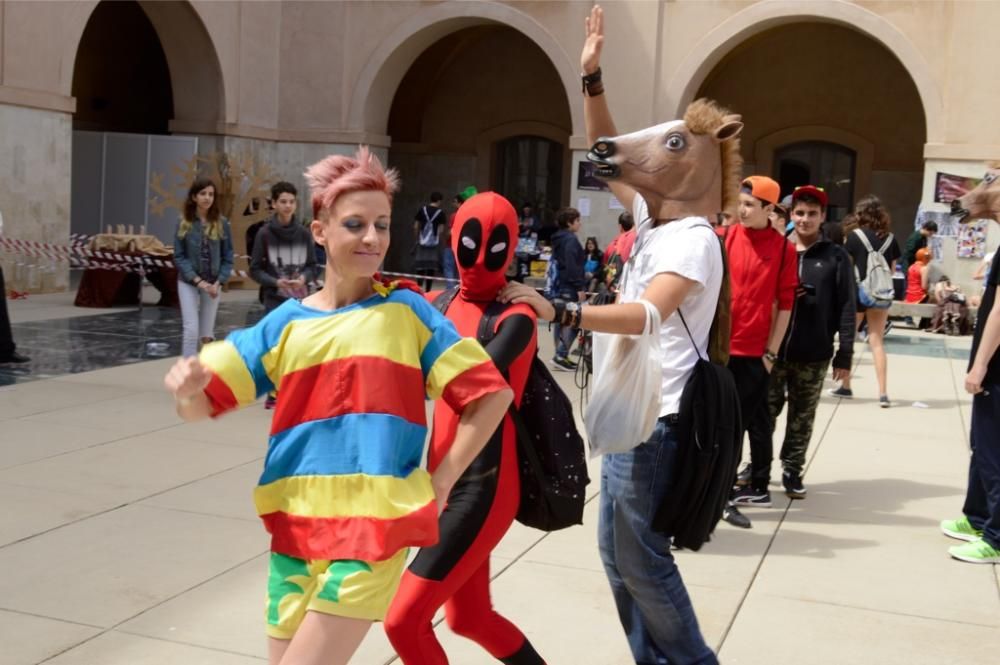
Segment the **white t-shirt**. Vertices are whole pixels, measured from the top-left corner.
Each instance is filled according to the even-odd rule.
[[[714,317],[723,273],[721,246],[714,230],[705,217],[688,217],[653,228],[644,198],[636,195],[633,205],[633,217],[640,225],[632,252],[624,273],[620,302],[633,302],[639,300],[653,278],[661,273],[675,273],[696,283],[679,307],[703,358],[707,358],[709,334]],[[681,393],[699,356],[676,311],[661,325],[662,389],[661,416],[678,412]]]

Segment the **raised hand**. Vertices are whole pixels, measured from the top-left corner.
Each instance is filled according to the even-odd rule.
[[[581,56],[581,66],[583,74],[588,75],[593,73],[599,68],[601,51],[603,46],[604,35],[603,24],[603,10],[600,6],[595,4],[592,8],[590,14],[585,21],[585,40]]]
[[[209,383],[211,375],[196,357],[179,359],[169,371],[164,380],[165,387],[178,399],[185,399],[202,393]]]

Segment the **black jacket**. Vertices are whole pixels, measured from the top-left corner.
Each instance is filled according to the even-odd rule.
[[[561,229],[552,236],[552,259],[557,261],[559,273],[559,290],[564,291],[580,292],[585,290],[584,265],[586,259],[584,249],[574,233],[568,230]]]
[[[779,352],[780,359],[795,362],[819,362],[832,358],[834,368],[850,369],[851,365],[855,332],[855,292],[856,286],[851,258],[843,248],[822,238],[803,252],[798,252],[799,286],[788,329]],[[834,335],[839,332],[839,348],[834,355]]]
[[[277,284],[279,277],[303,276],[307,283],[315,280],[319,274],[316,261],[314,240],[308,228],[304,226],[294,216],[288,226],[281,226],[275,216],[259,230],[255,238],[252,254],[250,268],[251,277],[261,285],[263,299],[274,298],[278,300],[285,300],[278,292]]]

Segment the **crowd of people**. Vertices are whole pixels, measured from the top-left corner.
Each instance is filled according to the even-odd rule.
[[[253,264],[268,312],[258,324],[213,343],[212,325],[220,287],[232,269],[231,231],[214,204],[215,186],[200,179],[192,185],[175,245],[183,294],[184,354],[165,379],[184,420],[217,416],[279,390],[266,460],[254,502],[272,538],[266,619],[271,665],[347,663],[373,621],[381,621],[404,664],[448,663],[431,621],[442,606],[449,626],[507,665],[540,665],[544,660],[513,622],[495,611],[489,594],[489,555],[518,513],[516,427],[510,416],[520,403],[537,347],[537,320],[553,322],[556,369],[573,369],[570,347],[579,330],[615,335],[642,335],[654,311],[662,325],[652,333],[659,350],[659,411],[651,434],[628,450],[602,456],[597,546],[635,663],[715,664],[671,551],[672,534],[655,527],[653,517],[674,491],[679,450],[688,444],[680,427],[682,397],[697,362],[716,357],[715,342],[725,340],[724,353],[751,451],[747,463],[724,474],[729,493],[721,517],[737,527],[752,527],[740,508],[769,506],[775,422],[788,405],[780,456],[784,494],[799,501],[808,495],[802,478],[817,408],[827,374],[841,385],[833,394],[850,398],[855,335],[864,324],[875,365],[880,407],[890,407],[884,339],[895,263],[905,264],[914,303],[932,297],[926,224],[900,250],[881,200],[864,197],[842,226],[827,223],[828,195],[814,184],[798,187],[782,200],[780,183],[764,175],[737,178],[739,118],[708,101],[688,118],[688,134],[668,134],[663,148],[681,153],[697,141],[715,160],[705,172],[727,174],[719,186],[677,195],[642,177],[609,179],[612,193],[631,208],[618,219],[619,233],[603,252],[594,237],[580,243],[581,214],[573,208],[561,209],[551,229],[525,204],[519,216],[509,202],[494,193],[460,194],[450,215],[436,192],[414,217],[413,265],[426,290],[450,261],[459,284],[447,303],[406,280],[387,281],[378,272],[388,249],[392,200],[399,178],[362,147],[354,157],[331,156],[308,169],[312,208],[308,231],[294,219],[296,190],[285,182],[274,186],[275,215],[254,239]],[[966,387],[974,396],[969,492],[962,518],[941,523],[945,534],[969,542],[948,551],[963,562],[1000,562],[1000,467],[995,418],[1000,409],[1000,317],[993,306],[1000,271],[993,260],[984,292]],[[602,9],[590,12],[581,59],[585,126],[595,153],[613,154],[607,145],[615,135],[599,65],[604,42]],[[508,277],[521,237],[540,242],[544,235],[552,250],[545,295]],[[423,467],[424,395],[435,401],[429,460]],[[307,295],[300,288],[321,269],[322,289]],[[719,335],[720,311],[733,322],[730,335]],[[318,264],[310,241],[321,245],[327,261]],[[485,347],[477,342],[485,322],[492,324]],[[407,568],[407,549],[422,548]],[[614,297],[593,301],[595,290]],[[675,186],[694,186],[696,175]]]

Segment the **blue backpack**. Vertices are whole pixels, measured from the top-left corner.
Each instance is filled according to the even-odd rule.
[[[561,287],[560,282],[560,272],[556,258],[553,253],[549,261],[545,276],[546,281],[545,285],[544,294],[549,300],[553,299],[559,296]]]

